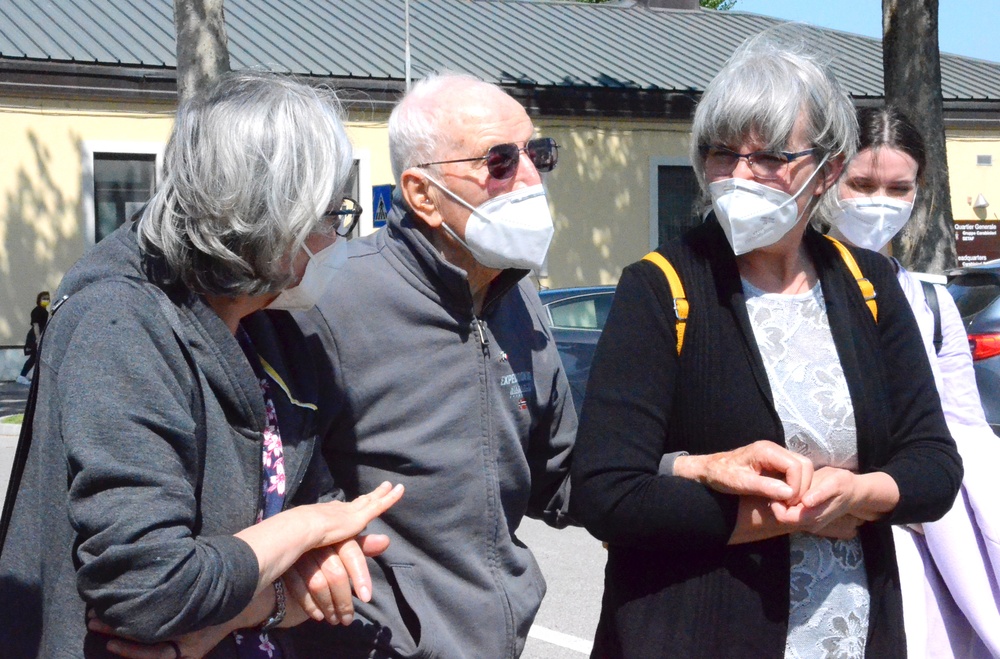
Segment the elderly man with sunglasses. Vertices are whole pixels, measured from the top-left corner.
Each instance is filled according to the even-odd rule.
[[[398,193],[386,229],[350,244],[342,270],[315,311],[298,318],[329,372],[330,414],[324,452],[335,479],[350,497],[388,479],[406,485],[406,501],[369,526],[369,532],[390,534],[393,543],[381,557],[368,561],[373,583],[371,603],[356,602],[357,617],[348,628],[316,624],[296,642],[304,656],[518,657],[545,590],[545,582],[530,551],[515,536],[525,514],[558,527],[567,524],[568,470],[577,421],[568,384],[529,271],[541,269],[554,229],[540,175],[556,166],[558,148],[552,139],[537,136],[525,109],[498,87],[466,76],[442,75],[423,80],[401,102],[389,119],[389,142]]]

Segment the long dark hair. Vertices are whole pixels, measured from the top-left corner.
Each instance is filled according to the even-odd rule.
[[[859,128],[858,152],[871,148],[887,147],[899,150],[912,157],[917,164],[917,182],[922,183],[927,159],[924,141],[919,131],[904,113],[894,106],[890,105],[880,108],[858,108],[857,113]]]

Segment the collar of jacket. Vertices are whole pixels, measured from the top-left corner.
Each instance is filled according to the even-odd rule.
[[[440,253],[418,227],[411,212],[400,199],[394,197],[394,206],[387,219],[386,230],[393,239],[386,241],[387,246],[407,267],[420,270],[443,290],[443,303],[472,316],[473,302],[466,271],[445,260]],[[522,280],[531,271],[522,269],[506,269],[491,283],[484,302],[482,315],[486,315],[495,303]]]
[[[117,250],[128,268],[132,270],[129,276],[145,279],[163,290],[174,304],[187,335],[178,337],[187,347],[198,368],[204,375],[210,388],[221,403],[252,424],[251,429],[261,432],[266,424],[266,414],[259,383],[238,342],[223,321],[202,296],[193,292],[180,282],[166,283],[161,279],[162,271],[155,266],[155,258],[142,253],[133,225],[126,230],[120,229],[107,239],[118,238],[123,249]]]

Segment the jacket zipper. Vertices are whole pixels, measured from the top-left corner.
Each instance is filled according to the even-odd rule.
[[[490,342],[486,330],[486,325],[485,321],[478,317],[474,317],[474,323],[477,333],[480,345],[485,356],[488,358],[490,354],[489,346]]]
[[[492,525],[489,555],[490,571],[497,587],[503,594],[501,604],[505,610],[505,625],[508,637],[512,638],[514,629],[513,612],[510,605],[509,594],[498,575],[499,565],[496,536],[499,531],[497,525],[502,514],[501,495],[501,489],[499,483],[498,466],[493,465],[491,472],[492,480],[491,484],[493,503],[491,518]],[[490,436],[492,432],[492,411],[489,407],[490,360],[490,343],[486,321],[478,316],[473,320],[484,359],[484,366],[487,407],[486,411],[487,431],[487,443],[490,453],[490,459],[494,461],[496,454],[496,449]],[[508,643],[508,651],[507,656],[514,657],[516,653],[511,639]]]

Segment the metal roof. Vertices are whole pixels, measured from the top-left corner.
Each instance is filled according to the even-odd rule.
[[[412,73],[416,79],[433,70],[460,70],[506,85],[532,87],[574,87],[691,93],[701,91],[736,47],[748,36],[785,21],[740,11],[650,9],[627,4],[603,5],[570,2],[507,0],[411,0],[410,7]],[[233,68],[259,67],[321,77],[400,83],[404,77],[404,0],[224,0],[231,61]],[[66,63],[169,70],[175,67],[175,41],[171,0],[0,0],[0,62]],[[882,97],[882,42],[858,35],[804,26],[831,54],[835,72],[853,97]],[[1000,63],[942,53],[942,90],[945,101],[1000,101]]]

